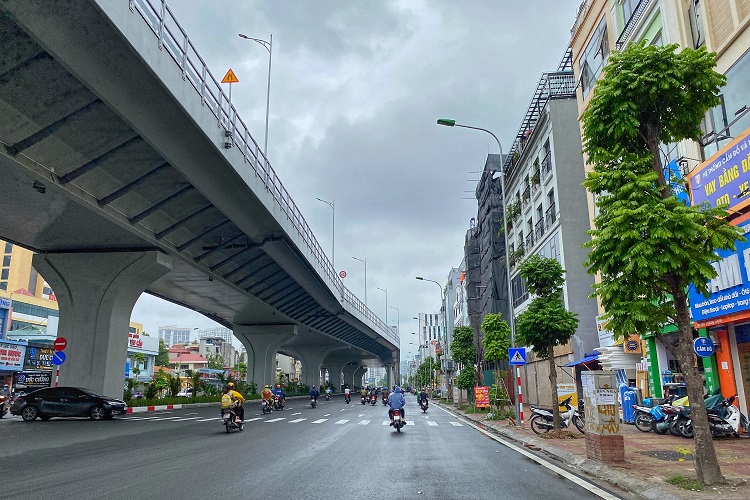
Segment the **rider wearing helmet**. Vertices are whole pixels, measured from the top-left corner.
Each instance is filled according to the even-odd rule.
[[[393,411],[397,409],[401,411],[401,413],[404,424],[406,423],[404,409],[405,402],[402,390],[399,386],[395,386],[394,390],[389,396],[389,411],[390,425],[393,425]]]
[[[244,422],[244,407],[241,405],[244,403],[245,399],[240,392],[234,390],[234,383],[229,382],[225,388],[226,393],[231,397],[234,402],[235,406],[234,410],[240,420],[240,423]]]
[[[271,390],[269,385],[265,385],[265,387],[261,394],[262,399],[267,401],[270,407],[270,405],[272,401],[273,394]]]

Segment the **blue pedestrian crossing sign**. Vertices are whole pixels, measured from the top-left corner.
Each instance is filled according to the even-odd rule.
[[[509,365],[526,365],[526,347],[521,347],[519,348],[509,348]]]

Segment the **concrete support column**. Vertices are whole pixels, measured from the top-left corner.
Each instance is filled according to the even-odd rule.
[[[341,391],[343,383],[342,374],[343,368],[351,361],[351,357],[341,356],[329,356],[325,358],[324,363],[328,367],[329,379],[336,391]]]
[[[302,383],[311,387],[314,385],[319,388],[321,384],[321,366],[325,358],[332,352],[340,348],[339,347],[321,346],[296,346],[293,350],[298,356],[302,365]]]
[[[360,366],[356,364],[349,364],[344,366],[342,371],[343,373],[343,384],[349,384],[350,388],[354,390],[354,373]]]
[[[387,386],[390,391],[394,385],[396,385],[394,381],[394,375],[393,364],[390,364],[390,363],[385,365],[386,377],[386,386]]]
[[[110,397],[122,398],[127,354],[127,338],[131,314],[135,303],[146,288],[171,270],[172,262],[170,257],[155,251],[117,252],[38,254],[33,256],[33,266],[51,286],[55,292],[60,312],[58,335],[67,339],[66,360],[60,369],[60,384],[84,387]]]
[[[273,386],[276,373],[276,355],[283,343],[296,335],[296,325],[234,325],[233,334],[238,338],[246,349],[248,357],[247,381],[257,383],[259,393],[266,384]]]
[[[361,387],[366,385],[368,384],[363,383],[362,379],[366,372],[367,372],[367,368],[365,367],[360,367],[354,371],[353,376],[354,381],[355,385],[359,385]]]

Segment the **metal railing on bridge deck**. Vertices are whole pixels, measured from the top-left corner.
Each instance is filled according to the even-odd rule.
[[[201,99],[201,104],[207,106],[218,120],[218,124],[231,134],[232,139],[242,153],[246,161],[251,164],[256,174],[282,209],[322,267],[326,275],[338,289],[343,301],[348,302],[361,314],[379,328],[382,335],[398,346],[398,336],[376,315],[344,285],[314,235],[308,224],[266,157],[222,89],[220,84],[210,71],[164,0],[128,0],[131,11],[138,13],[155,34],[160,48],[165,48],[182,72],[183,79],[189,81]]]

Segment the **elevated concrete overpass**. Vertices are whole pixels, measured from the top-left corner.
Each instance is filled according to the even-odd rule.
[[[126,344],[123,339],[134,303],[143,291],[198,311],[233,330],[249,352],[248,379],[262,385],[273,380],[276,352],[291,353],[302,360],[305,383],[318,383],[321,366],[326,366],[335,383],[346,367],[387,366],[390,385],[398,374],[398,336],[342,284],[297,206],[165,3],[153,0],[3,0],[0,9],[0,237],[35,251],[34,265],[55,290],[60,306],[59,333],[69,339],[68,358],[61,372],[61,383],[86,386],[116,396],[122,391]]]

